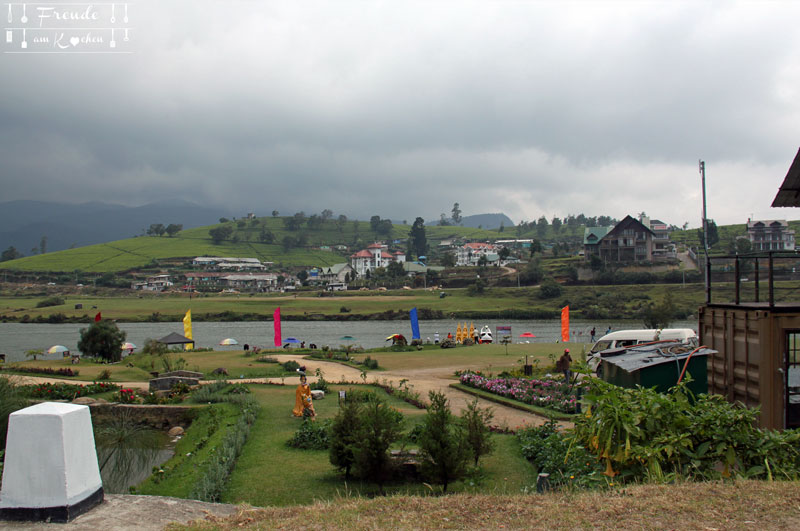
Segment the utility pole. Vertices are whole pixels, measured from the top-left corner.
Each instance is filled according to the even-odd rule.
[[[703,212],[702,211],[703,242],[705,257],[705,280],[706,300],[707,304],[711,302],[710,285],[710,280],[709,275],[710,271],[708,241],[708,225],[706,205],[705,163],[704,160],[699,160],[699,171],[702,177],[702,190]]]

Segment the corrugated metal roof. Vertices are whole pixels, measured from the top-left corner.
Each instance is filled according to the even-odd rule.
[[[675,343],[652,345],[622,349],[618,349],[618,354],[608,351],[601,355],[603,361],[613,364],[628,372],[633,372],[648,366],[653,366],[673,362],[684,363],[692,349]],[[717,352],[711,349],[703,348],[693,354],[692,357],[705,356]]]
[[[796,207],[800,206],[800,149],[799,149],[775,198],[771,206],[774,207]]]
[[[586,227],[584,235],[584,245],[591,244],[596,244],[614,228],[612,227]]]

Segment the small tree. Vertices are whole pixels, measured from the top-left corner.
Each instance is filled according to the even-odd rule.
[[[183,228],[182,224],[170,224],[165,228],[166,232],[169,237],[173,237],[179,232],[183,229]]]
[[[92,324],[88,329],[84,328],[80,330],[80,340],[78,343],[78,349],[87,356],[99,357],[112,362],[121,360],[121,347],[126,337],[126,332],[119,330],[114,322],[107,320],[102,320]]]
[[[445,395],[441,392],[429,391],[430,404],[427,409],[427,413],[422,422],[422,428],[418,441],[422,455],[421,471],[424,475],[442,484],[445,493],[450,482],[462,476],[466,468],[466,464],[469,458],[469,451],[464,430],[452,415]]]
[[[466,443],[471,456],[474,460],[474,466],[478,466],[479,460],[481,456],[490,454],[493,450],[494,445],[491,439],[491,433],[489,424],[493,418],[493,412],[488,408],[482,409],[478,407],[478,400],[476,399],[467,403],[467,408],[463,411],[460,419],[465,431]]]
[[[356,460],[354,450],[361,425],[362,406],[360,402],[350,400],[343,403],[334,419],[330,429],[330,447],[329,458],[332,465],[345,472],[345,478],[349,478],[351,470]]]
[[[37,356],[42,355],[43,355],[43,350],[41,349],[33,349],[31,350],[27,350],[25,353],[26,358],[31,358],[31,356],[35,362],[37,360]]]
[[[391,445],[401,437],[403,418],[402,414],[390,407],[384,401],[376,400],[367,403],[361,416],[361,422],[354,447],[355,465],[355,470],[361,478],[369,479],[377,483],[381,494],[383,494],[383,486],[391,473],[391,460],[388,452]]]

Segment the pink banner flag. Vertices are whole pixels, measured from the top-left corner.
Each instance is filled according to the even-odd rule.
[[[274,324],[274,345],[279,348],[282,344],[281,327],[280,308],[278,307],[274,312],[273,316]]]

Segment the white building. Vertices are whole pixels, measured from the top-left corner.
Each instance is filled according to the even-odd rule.
[[[751,245],[752,251],[795,251],[795,231],[790,229],[786,220],[748,220],[747,227],[747,232]]]
[[[350,257],[351,266],[356,273],[361,276],[366,275],[366,271],[371,271],[379,267],[388,267],[392,262],[404,263],[406,260],[405,252],[399,251],[390,252],[388,246],[381,243],[372,243],[367,248],[357,252]]]
[[[456,249],[456,266],[477,266],[481,256],[486,257],[487,264],[492,265],[498,262],[499,258],[498,254],[500,247],[490,243],[476,242],[465,244]]]

